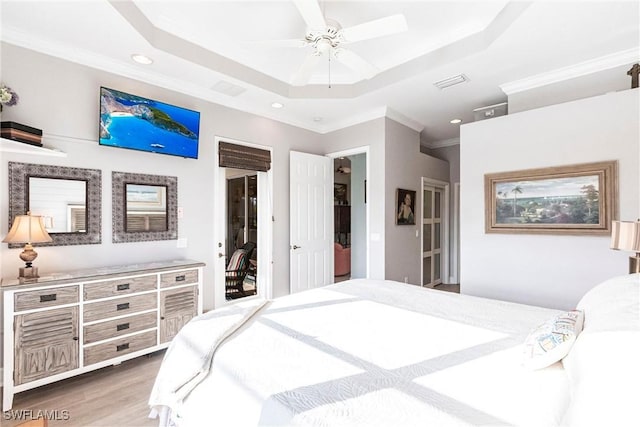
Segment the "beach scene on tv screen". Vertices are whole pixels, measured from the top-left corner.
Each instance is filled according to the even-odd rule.
[[[198,150],[199,114],[198,112],[106,88],[101,88],[100,117],[100,144],[105,145],[168,154],[185,157],[197,158]]]

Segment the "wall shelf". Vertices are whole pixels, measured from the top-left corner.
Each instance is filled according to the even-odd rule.
[[[0,138],[0,152],[7,152],[16,153],[37,155],[57,157],[67,157],[66,153],[50,147],[40,147],[19,142],[4,138]]]

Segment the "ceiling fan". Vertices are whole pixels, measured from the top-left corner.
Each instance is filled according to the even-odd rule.
[[[342,157],[340,158],[339,159],[339,166],[336,170],[336,173],[345,174],[350,174],[351,172],[351,168],[348,166],[344,166],[342,163],[343,157]]]
[[[294,76],[291,83],[298,86],[307,84],[316,66],[325,55],[330,59],[335,59],[356,72],[363,78],[369,79],[375,76],[379,71],[375,66],[352,51],[342,46],[346,44],[403,32],[408,29],[405,17],[401,14],[393,15],[346,28],[342,28],[340,24],[334,20],[325,18],[317,0],[293,0],[294,3],[307,25],[307,32],[304,39],[266,41],[267,45],[282,47],[304,47],[311,46],[314,50],[309,53]]]

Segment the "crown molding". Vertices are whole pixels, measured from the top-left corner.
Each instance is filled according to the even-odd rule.
[[[310,123],[285,117],[280,117],[274,114],[271,107],[260,108],[240,98],[232,97],[220,93],[210,88],[200,86],[180,79],[170,78],[158,73],[119,61],[88,51],[70,47],[12,29],[8,27],[3,27],[1,41],[50,56],[138,81],[176,92],[233,109],[266,118],[289,125],[318,133],[324,133],[322,128],[314,123]],[[228,76],[220,74],[219,78],[229,80]]]
[[[422,124],[387,106],[385,106],[366,111],[366,112],[345,118],[335,122],[316,131],[321,134],[325,134],[343,129],[377,119],[386,117],[399,123],[419,133],[425,128]]]
[[[412,119],[393,109],[387,106],[385,113],[386,117],[406,126],[410,128],[419,133],[424,129],[423,125],[417,121]]]
[[[448,139],[439,141],[426,142],[422,143],[423,146],[430,149],[434,149],[458,145],[460,144],[460,138],[450,138],[452,139]]]
[[[539,74],[515,81],[506,83],[499,86],[502,91],[507,95],[518,93],[550,84],[572,79],[605,70],[632,63],[640,59],[640,49],[637,47],[603,56],[562,68]]]
[[[373,120],[385,117],[386,115],[386,107],[380,107],[374,109],[338,120],[329,125],[325,125],[316,132],[324,134],[336,131],[367,122]]]

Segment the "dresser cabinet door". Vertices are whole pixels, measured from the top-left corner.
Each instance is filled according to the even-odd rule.
[[[78,368],[79,351],[78,330],[78,306],[70,307],[19,315],[15,316],[15,384],[18,385]]]
[[[160,343],[164,343],[170,341],[187,322],[197,315],[198,290],[197,286],[193,286],[171,290],[162,291],[160,298]]]

